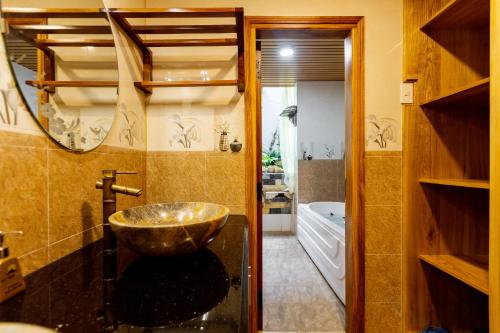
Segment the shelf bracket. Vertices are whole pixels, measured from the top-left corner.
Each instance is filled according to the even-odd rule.
[[[141,38],[137,34],[132,31],[132,28],[128,21],[118,13],[112,11],[114,10],[110,10],[110,14],[123,31],[133,42],[136,46],[141,52],[142,56],[143,68],[143,81],[152,81],[153,60],[152,55],[150,48],[146,47]],[[139,89],[147,95],[152,94],[152,89],[148,87],[142,87]]]

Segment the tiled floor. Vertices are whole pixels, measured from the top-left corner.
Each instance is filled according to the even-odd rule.
[[[345,313],[344,305],[338,299],[298,241],[296,236],[266,235],[263,240],[263,275],[264,331],[296,332],[337,331],[344,331]]]

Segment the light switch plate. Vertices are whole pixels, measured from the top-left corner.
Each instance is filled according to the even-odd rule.
[[[400,103],[403,104],[413,104],[414,102],[414,84],[412,83],[401,83],[400,96]]]

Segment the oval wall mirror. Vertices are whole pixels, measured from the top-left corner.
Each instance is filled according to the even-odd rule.
[[[64,8],[65,1],[44,1],[36,2],[42,8],[32,8],[34,1],[20,0],[1,0],[1,13],[4,26],[3,36],[12,73],[27,109],[45,132],[56,142],[67,149],[79,152],[92,150],[102,143],[110,130],[114,119],[118,96],[118,66],[113,38],[106,11],[100,0],[78,0],[78,8]]]

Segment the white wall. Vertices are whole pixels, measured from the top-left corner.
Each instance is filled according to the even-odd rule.
[[[297,87],[297,117],[298,157],[302,159],[302,154],[305,149],[315,159],[328,159],[325,155],[326,150],[324,145],[335,146],[335,159],[342,159],[342,150],[344,146],[345,136],[344,84],[344,81],[309,81],[307,82],[298,82]]]
[[[286,92],[286,88],[280,87],[264,87],[262,91],[262,141],[263,147],[268,148],[273,138],[274,133],[279,127],[280,114],[287,105],[283,105]]]

